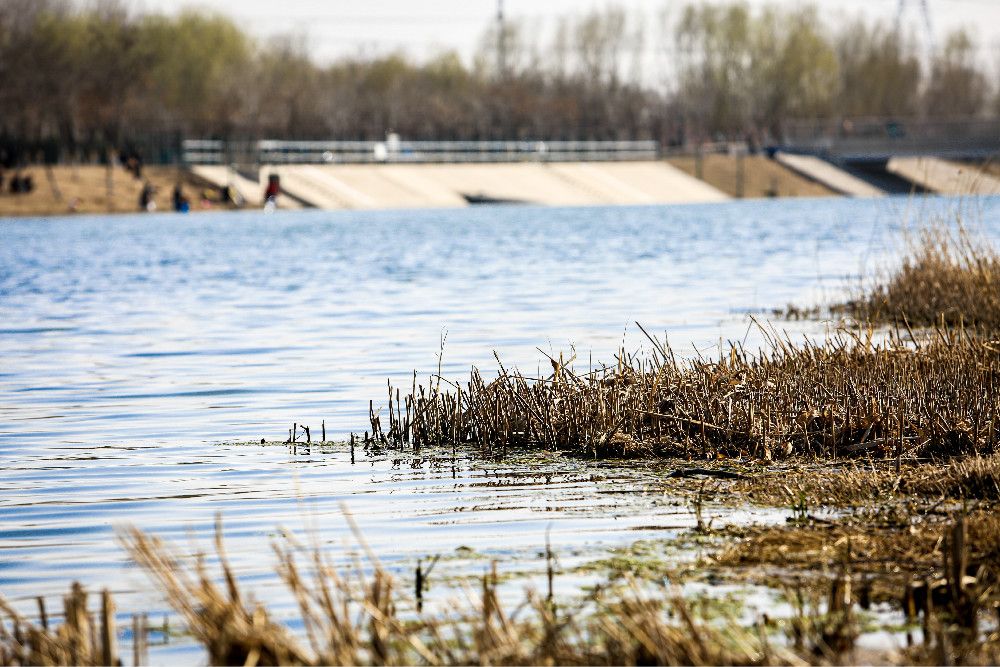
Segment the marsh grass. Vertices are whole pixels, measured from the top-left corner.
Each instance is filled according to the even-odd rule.
[[[274,622],[265,607],[242,591],[225,557],[221,537],[216,542],[221,572],[213,579],[200,558],[192,565],[162,541],[133,528],[124,535],[124,543],[135,561],[148,571],[173,608],[183,617],[192,635],[205,647],[211,664],[496,664],[787,664],[800,662],[791,652],[771,644],[756,628],[744,628],[735,622],[711,623],[699,618],[688,603],[668,589],[649,590],[632,579],[610,592],[600,587],[580,605],[560,605],[529,592],[522,604],[511,610],[500,603],[495,574],[483,575],[480,593],[467,592],[465,601],[456,601],[450,613],[431,616],[412,611],[412,601],[403,597],[393,578],[368,553],[367,571],[361,564],[343,571],[333,567],[318,546],[306,547],[287,535],[275,543],[278,575],[297,601],[305,637],[293,636],[285,626]]]
[[[286,533],[274,541],[277,574],[297,602],[301,631],[294,633],[242,587],[226,556],[219,526],[216,539],[217,569],[207,567],[204,557],[182,556],[172,545],[134,528],[123,533],[122,540],[132,558],[149,573],[159,591],[185,622],[186,631],[204,647],[210,664],[241,665],[395,664],[594,665],[632,664],[751,665],[778,664],[844,664],[874,657],[858,651],[856,640],[864,632],[858,610],[888,600],[924,629],[921,643],[912,640],[904,653],[877,652],[880,662],[989,663],[997,657],[997,636],[982,619],[995,610],[1000,519],[982,510],[916,527],[906,539],[888,529],[872,532],[852,526],[797,526],[748,529],[714,558],[714,567],[751,570],[753,577],[775,576],[793,609],[789,617],[747,619],[685,599],[673,585],[644,583],[627,576],[598,586],[579,601],[550,600],[528,590],[522,603],[513,607],[501,603],[494,570],[483,575],[478,592],[467,587],[464,598],[452,598],[448,612],[419,613],[395,580],[362,545],[366,561],[337,569],[317,544],[305,545]],[[117,653],[114,629],[100,631],[111,643],[97,642],[84,591],[73,585],[74,610],[59,627],[41,629],[0,603],[17,630],[0,632],[0,656],[2,664],[115,664]],[[110,594],[103,595],[104,609],[110,608]]]
[[[797,456],[828,458],[874,457],[901,460],[962,455],[989,455],[997,450],[1000,404],[995,400],[1000,379],[1000,345],[959,330],[942,330],[916,346],[894,335],[879,343],[869,331],[843,333],[820,342],[805,340],[798,345],[772,334],[768,351],[749,352],[737,344],[716,358],[679,359],[669,348],[651,337],[656,352],[644,358],[621,352],[613,364],[583,374],[553,358],[551,375],[537,379],[500,365],[499,377],[489,381],[474,368],[467,382],[443,387],[439,378],[404,395],[390,386],[387,408],[371,411],[367,444],[404,448],[473,446],[494,457],[513,449],[537,448],[596,457],[678,456],[690,459],[747,458],[770,461]]]
[[[973,233],[960,220],[952,224],[938,222],[927,225],[915,232],[908,242],[902,263],[838,310],[860,321],[876,323],[894,323],[914,327],[971,327],[989,333],[1000,331],[1000,256],[992,245],[980,235]]]
[[[1000,455],[955,457],[942,461],[906,464],[897,469],[893,462],[868,460],[844,462],[835,466],[825,462],[794,462],[765,469],[758,469],[740,479],[717,482],[721,492],[744,502],[749,500],[759,505],[784,507],[801,505],[805,508],[862,506],[905,500],[914,500],[926,503],[938,501],[1000,502]]]
[[[50,625],[44,598],[38,597],[39,621],[33,624],[0,596],[0,648],[0,665],[113,665],[119,663],[113,599],[109,590],[102,591],[100,609],[93,611],[88,603],[88,593],[76,582],[63,600],[62,623]],[[142,642],[138,642],[135,663],[143,658]]]
[[[959,511],[947,514],[937,511],[908,515],[901,521],[882,521],[872,516],[833,521],[798,522],[785,526],[734,528],[726,544],[714,558],[715,566],[743,571],[750,580],[774,586],[784,586],[796,596],[837,589],[837,581],[849,573],[848,581],[857,589],[853,595],[863,609],[875,604],[886,604],[905,613],[908,625],[921,624],[923,640],[918,646],[908,632],[908,646],[901,660],[934,664],[994,664],[1000,653],[1000,635],[996,632],[1000,618],[1000,574],[995,563],[1000,562],[1000,522],[991,506],[966,513]]]

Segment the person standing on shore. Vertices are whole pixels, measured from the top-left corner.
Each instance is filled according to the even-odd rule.
[[[140,194],[139,202],[140,210],[148,212],[152,212],[156,210],[156,203],[154,198],[155,192],[155,188],[150,182],[146,181],[144,184]]]
[[[190,204],[188,199],[184,194],[182,185],[178,182],[174,188],[172,197],[173,207],[175,212],[186,213],[190,211]]]
[[[280,185],[280,179],[278,174],[270,174],[268,177],[268,183],[264,195],[264,208],[273,209],[277,206],[277,199],[281,192]]]

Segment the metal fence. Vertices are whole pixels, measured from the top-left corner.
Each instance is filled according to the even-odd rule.
[[[657,141],[403,141],[391,137],[386,141],[286,141],[266,140],[254,142],[227,142],[219,140],[187,140],[183,142],[183,158],[186,164],[228,164],[253,162],[257,164],[360,164],[383,163],[489,163],[539,161],[545,162],[584,161],[623,161],[656,159],[660,153]]]
[[[991,157],[1000,153],[1000,119],[968,118],[928,119],[901,118],[849,118],[827,121],[803,121],[786,124],[783,145],[786,150],[822,154],[831,158],[846,160],[885,159],[894,156],[933,156],[975,159]]]

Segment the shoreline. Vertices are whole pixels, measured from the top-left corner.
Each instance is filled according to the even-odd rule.
[[[762,156],[745,157],[748,167],[736,183],[736,157],[715,154],[706,157],[702,180],[696,177],[693,159],[672,158],[646,163],[575,163],[540,165],[534,163],[446,165],[349,165],[261,168],[260,174],[289,172],[282,185],[289,195],[278,205],[305,203],[307,208],[334,210],[376,210],[472,207],[467,198],[513,200],[526,205],[584,206],[689,203],[737,199],[794,198],[839,195]],[[0,218],[50,217],[63,215],[142,213],[138,202],[145,181],[155,188],[156,213],[173,213],[171,194],[176,183],[181,183],[192,213],[259,209],[264,185],[241,179],[238,186],[247,203],[242,209],[219,201],[219,190],[231,178],[223,167],[210,170],[157,166],[144,167],[141,180],[120,166],[84,165],[34,165],[18,171],[31,175],[35,186],[30,194],[11,194],[7,188],[15,170],[4,170],[5,180],[0,197]]]

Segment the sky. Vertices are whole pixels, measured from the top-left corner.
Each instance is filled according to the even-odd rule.
[[[304,40],[315,59],[324,62],[362,53],[370,55],[401,51],[418,59],[425,59],[446,50],[454,50],[467,60],[472,58],[484,30],[496,17],[498,0],[238,0],[132,0],[134,7],[151,11],[176,12],[188,7],[204,8],[232,16],[251,33],[263,38],[288,35]],[[982,46],[982,57],[992,65],[1000,61],[1000,0],[924,0],[928,6],[936,42],[949,31],[961,27],[968,29]],[[507,18],[523,20],[543,31],[560,16],[610,6],[620,6],[655,22],[664,11],[675,14],[692,0],[503,0]],[[751,5],[773,4],[792,7],[805,4],[818,5],[825,20],[832,21],[861,15],[894,21],[901,0],[749,0]],[[921,0],[904,0],[906,25],[923,30]]]

